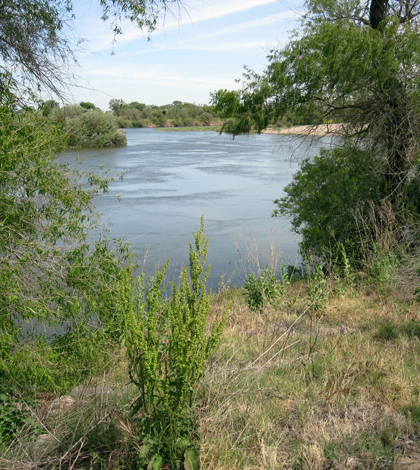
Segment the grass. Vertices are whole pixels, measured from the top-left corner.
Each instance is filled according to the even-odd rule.
[[[289,285],[290,295],[298,295],[292,310],[286,300],[260,315],[253,314],[246,305],[235,296],[224,338],[207,380],[209,399],[201,415],[203,469],[260,469],[294,468],[311,469],[344,468],[402,468],[413,460],[420,469],[420,423],[419,402],[420,382],[419,365],[420,343],[418,334],[420,322],[419,304],[399,297],[398,289],[389,288],[387,298],[372,284],[360,284],[355,292],[330,296],[316,313],[311,313],[307,306],[305,282]],[[216,300],[215,308],[224,309],[225,299]],[[273,345],[265,357],[260,356]]]
[[[199,423],[201,468],[207,470],[308,469],[420,469],[420,304],[392,284],[384,285],[365,278],[350,288],[334,289],[334,281],[329,281],[329,295],[315,311],[308,303],[308,287],[305,280],[290,283],[276,303],[268,306],[258,313],[249,309],[243,289],[225,289],[212,297],[212,315],[218,317],[228,309],[228,319],[221,343],[209,362],[206,374],[197,394],[194,410]],[[123,354],[112,368],[86,380],[69,406],[53,412],[56,396],[38,395],[30,409],[31,418],[13,441],[0,446],[0,468],[136,468],[141,439],[136,435],[136,423],[130,416],[130,406],[136,393],[127,383],[127,366]]]
[[[164,132],[196,132],[211,131],[220,132],[223,126],[219,125],[214,125],[216,126],[198,126],[176,127],[156,128],[156,130]]]

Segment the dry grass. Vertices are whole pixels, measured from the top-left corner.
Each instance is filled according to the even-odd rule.
[[[228,318],[222,341],[211,361],[197,398],[202,468],[207,470],[344,469],[420,469],[420,362],[420,332],[412,328],[420,322],[420,304],[395,287],[364,281],[356,289],[334,291],[334,285],[330,282],[330,295],[321,308],[314,313],[309,307],[306,282],[291,283],[281,301],[259,313],[249,310],[241,290],[226,289],[212,298],[212,315],[218,317],[227,310]],[[73,393],[73,400],[66,404],[47,396],[40,396],[32,408],[32,429],[25,427],[12,443],[0,450],[0,469],[40,469],[135,468],[135,456],[141,441],[130,423],[129,412],[134,392],[127,384],[127,365],[122,356],[113,369],[100,377],[90,381]]]
[[[260,314],[251,311],[235,292],[223,341],[206,380],[207,400],[201,410],[202,462],[204,469],[267,469],[290,468],[315,469],[376,468],[420,468],[420,452],[417,445],[420,435],[419,397],[420,385],[419,363],[420,343],[418,336],[408,334],[407,325],[413,320],[420,321],[419,303],[399,297],[399,289],[378,287],[373,284],[363,284],[355,290],[330,296],[324,307],[314,314],[308,310],[304,282],[290,285],[289,294],[282,302]],[[215,299],[214,309],[223,309],[228,298]],[[298,297],[291,307],[289,300],[293,295]]]

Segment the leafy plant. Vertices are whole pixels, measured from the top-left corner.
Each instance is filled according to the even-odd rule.
[[[123,133],[117,126],[115,117],[98,109],[86,109],[86,107],[79,105],[68,105],[61,108],[57,107],[53,108],[49,115],[49,119],[54,123],[62,125],[67,135],[67,143],[70,147],[79,148],[90,148],[117,147],[126,145],[126,138]]]
[[[307,280],[307,286],[309,306],[313,311],[317,311],[321,309],[325,304],[329,296],[329,292],[328,281],[324,272],[321,264],[317,264],[314,269],[312,273],[308,275]]]
[[[94,196],[107,191],[111,178],[98,176],[94,173],[84,174],[56,161],[55,156],[64,145],[64,133],[48,119],[32,109],[23,108],[16,112],[18,101],[5,87],[2,91],[3,102],[0,108],[0,372],[1,380],[16,379],[16,371],[28,366],[39,379],[41,370],[45,371],[44,378],[58,376],[57,371],[65,364],[65,355],[55,354],[49,347],[31,348],[24,345],[32,342],[32,331],[37,337],[46,336],[44,327],[61,328],[68,332],[76,332],[93,318],[97,318],[96,327],[104,327],[116,337],[119,298],[118,274],[127,250],[126,244],[118,242],[112,245],[106,238],[94,242],[89,236],[91,229],[98,228],[99,218],[92,203]],[[62,387],[50,382],[39,383],[37,378],[37,387],[48,389]],[[28,379],[22,373],[23,386],[28,385]],[[19,364],[19,357],[25,357],[25,364]],[[38,354],[39,350],[50,351],[45,354]]]
[[[248,305],[253,310],[262,311],[267,305],[280,299],[284,291],[284,285],[275,274],[273,268],[267,266],[258,277],[251,273],[250,273],[245,281],[244,287]],[[283,272],[284,280],[288,280],[288,273]]]
[[[345,250],[344,245],[341,244],[341,255],[340,262],[335,266],[334,279],[334,291],[340,295],[344,294],[348,290],[353,292],[357,284],[355,275],[354,270],[348,257]]]
[[[183,461],[185,468],[197,469],[198,452],[191,438],[196,431],[196,426],[191,408],[195,391],[203,374],[208,357],[214,351],[224,328],[224,319],[214,323],[208,332],[209,298],[210,294],[206,294],[205,282],[209,274],[210,267],[204,268],[207,253],[208,239],[203,233],[204,223],[202,218],[200,231],[194,235],[195,249],[190,245],[189,271],[185,267],[181,273],[179,285],[173,284],[173,293],[170,301],[164,300],[161,286],[167,265],[146,285],[144,276],[132,280],[132,266],[127,268],[121,281],[123,288],[123,299],[122,308],[124,312],[127,350],[130,366],[130,380],[138,387],[139,393],[134,405],[133,412],[137,422],[140,442],[139,454],[140,464],[151,469],[159,469],[165,465],[179,469]]]
[[[25,403],[17,397],[15,397],[12,389],[4,384],[0,384],[0,443],[12,439],[17,433],[22,426],[24,426],[28,418],[27,413],[21,409]]]
[[[363,238],[369,240],[374,238],[375,229],[370,206],[366,201],[379,201],[384,189],[379,169],[383,163],[380,159],[363,150],[348,146],[343,148],[321,149],[320,155],[304,161],[290,184],[285,187],[286,196],[275,201],[277,208],[273,215],[283,215],[291,218],[291,223],[294,231],[302,236],[300,247],[302,254],[308,258],[312,256],[320,257],[327,262],[333,260],[340,264],[346,262],[359,265],[365,259],[365,246],[361,238],[360,227],[363,227]]]

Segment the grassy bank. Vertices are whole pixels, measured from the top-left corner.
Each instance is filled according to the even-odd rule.
[[[321,277],[289,283],[261,311],[250,310],[244,289],[225,289],[211,299],[211,317],[220,318],[227,310],[227,322],[221,342],[211,359],[195,399],[193,411],[198,421],[201,469],[292,469],[379,468],[418,469],[420,465],[420,379],[419,368],[420,346],[420,311],[412,290],[404,291],[394,281],[365,276],[330,279]],[[1,445],[0,468],[133,468],[142,446],[141,437],[136,434],[136,422],[130,416],[130,406],[136,396],[135,386],[127,385],[128,367],[124,352],[117,349],[82,384],[59,397],[47,393],[35,394],[32,401],[21,403],[22,412],[26,411],[26,423],[12,440]]]
[[[410,464],[420,466],[420,451],[419,447],[420,417],[419,391],[420,319],[418,303],[410,301],[390,285],[384,286],[371,281],[362,283],[349,289],[331,283],[328,296],[315,312],[308,308],[308,285],[303,281],[290,285],[282,301],[258,314],[250,311],[239,292],[226,292],[215,299],[214,308],[223,309],[230,297],[231,307],[225,334],[207,381],[208,395],[201,418],[203,469],[258,469],[298,468],[309,469],[346,468],[406,468]]]
[[[207,131],[211,131],[220,132],[222,127],[221,125],[216,125],[218,126],[199,126],[177,127],[172,127],[156,128],[156,130],[164,132],[194,132]]]

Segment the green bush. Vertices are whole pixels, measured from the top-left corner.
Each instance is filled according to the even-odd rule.
[[[320,257],[326,261],[340,261],[343,251],[353,264],[364,260],[366,243],[375,241],[375,227],[371,215],[372,207],[369,201],[377,204],[385,193],[383,175],[385,162],[369,152],[348,146],[331,149],[321,149],[319,156],[305,160],[289,185],[285,187],[286,196],[275,201],[277,205],[274,215],[280,214],[290,217],[293,230],[302,236],[301,250],[305,258]]]
[[[62,378],[71,376],[70,382],[76,380],[74,373],[86,366],[78,365],[71,371],[71,363],[47,342],[44,328],[57,328],[79,334],[80,328],[94,318],[98,319],[97,328],[107,328],[116,337],[120,335],[117,330],[120,297],[118,278],[127,247],[119,241],[111,247],[107,239],[95,243],[89,236],[90,229],[98,226],[98,218],[92,203],[93,197],[107,190],[110,179],[98,177],[95,173],[83,175],[89,184],[81,187],[81,172],[71,170],[69,166],[56,161],[55,156],[65,144],[63,130],[33,109],[21,109],[17,112],[13,96],[0,108],[0,383],[18,382],[24,389],[33,384],[44,390],[59,390],[63,388]],[[93,339],[93,329],[83,337]],[[86,350],[78,356],[83,360]]]
[[[138,435],[141,442],[141,448],[139,452],[139,464],[144,468],[159,469],[167,465],[172,469],[187,468],[198,469],[198,452],[194,442],[194,435],[197,429],[190,407],[199,382],[203,375],[208,356],[214,351],[224,328],[224,320],[214,323],[209,333],[207,323],[210,310],[209,299],[205,289],[205,282],[209,273],[209,267],[204,270],[208,242],[203,234],[204,225],[202,220],[200,231],[195,235],[195,252],[190,244],[189,273],[186,268],[182,271],[179,286],[173,285],[173,293],[170,302],[164,299],[161,285],[167,264],[147,286],[144,277],[132,278],[132,267],[128,267],[122,280],[123,297],[122,310],[125,318],[126,342],[130,368],[130,379],[138,388],[139,394],[135,402],[133,411],[138,427]]]
[[[284,285],[275,274],[273,268],[266,267],[259,276],[255,276],[253,273],[250,273],[245,281],[244,287],[248,305],[253,310],[262,311],[264,307],[278,301],[282,296],[284,289]],[[287,273],[284,273],[285,279],[287,279]]]
[[[19,430],[25,425],[29,418],[28,413],[21,408],[25,407],[26,403],[18,397],[10,387],[3,383],[4,384],[0,384],[0,443],[13,439]]]
[[[100,110],[89,110],[73,118],[66,119],[66,129],[69,134],[68,145],[75,148],[90,148],[117,147],[126,145],[126,138],[123,132],[117,126],[114,118],[111,114],[105,113]]]

